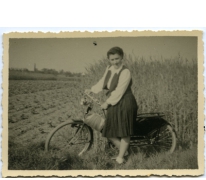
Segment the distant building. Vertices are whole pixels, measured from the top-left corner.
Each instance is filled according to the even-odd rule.
[[[36,64],[35,62],[34,64],[34,72],[36,72],[37,71]]]

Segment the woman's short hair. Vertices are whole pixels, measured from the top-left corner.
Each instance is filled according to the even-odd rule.
[[[118,54],[123,58],[124,53],[122,49],[119,47],[114,47],[110,49],[107,53],[107,57],[109,60],[109,55]]]

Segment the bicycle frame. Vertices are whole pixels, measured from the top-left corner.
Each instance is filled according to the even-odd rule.
[[[161,128],[167,127],[168,125],[170,126],[172,125],[163,118],[164,114],[165,113],[158,112],[154,112],[156,113],[148,113],[138,114],[136,119],[135,128],[135,133],[134,135],[130,137],[130,145],[131,147],[150,146],[152,145],[160,138]],[[99,101],[93,97],[86,93],[85,93],[88,97],[94,101],[99,105],[101,105]],[[87,110],[87,113],[93,108],[91,107],[90,106]],[[172,130],[175,134],[176,137],[176,133],[173,128]],[[105,116],[105,112],[103,110],[104,114]]]
[[[163,126],[164,125],[170,125],[167,121],[162,118],[164,115],[164,114],[160,112],[156,112],[154,113],[148,113],[138,114],[137,116],[137,120],[135,125],[137,134],[135,134],[136,136],[145,137],[146,137],[149,132],[151,132],[151,130],[159,128]],[[98,99],[95,98],[90,95],[91,94],[85,93],[90,99],[99,105],[101,105]],[[85,114],[85,115],[87,114],[92,110],[91,103],[90,103]],[[105,112],[102,108],[102,110],[106,118]]]
[[[176,135],[174,130],[168,122],[163,118],[164,114],[159,112],[157,113],[152,113],[138,114],[134,127],[135,129],[135,133],[130,139],[130,146],[133,147],[149,146],[153,147],[156,151],[162,150],[171,153],[174,151],[176,144]],[[69,149],[73,150],[80,155],[84,152],[90,148],[93,142],[93,132],[92,128],[85,123],[83,119],[72,119],[72,121],[64,122],[60,124],[51,131],[48,135],[45,144],[45,150],[47,151],[51,148],[55,148],[56,145],[59,150]],[[82,104],[87,105],[87,109],[84,115],[87,115],[92,109],[93,104],[87,101],[83,101]],[[88,96],[100,106],[100,102],[88,94],[85,94]],[[108,141],[110,147],[114,147],[111,142]]]

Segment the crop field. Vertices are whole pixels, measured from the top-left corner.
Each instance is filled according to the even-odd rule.
[[[107,60],[103,60],[90,66],[87,70],[87,75],[80,81],[34,80],[9,80],[9,104],[8,108],[9,140],[9,169],[68,169],[118,169],[107,157],[107,152],[98,152],[102,156],[92,155],[93,151],[88,152],[83,159],[79,157],[71,157],[68,153],[68,158],[66,162],[61,162],[52,154],[45,154],[44,149],[44,144],[47,134],[56,126],[70,118],[82,118],[84,111],[80,105],[80,100],[85,88],[89,88],[93,84],[101,77],[107,64]],[[126,61],[126,65],[131,71],[133,79],[133,91],[139,107],[138,113],[155,112],[165,112],[165,117],[172,125],[177,132],[178,140],[178,144],[175,152],[171,156],[159,155],[148,157],[141,151],[130,159],[124,167],[120,167],[120,169],[152,169],[156,168],[161,169],[165,168],[178,169],[193,169],[197,168],[197,127],[198,123],[197,114],[197,64],[196,60],[189,62],[187,60],[176,58],[173,59],[149,60],[128,57]],[[103,92],[96,96],[103,101],[104,97]],[[100,109],[96,108],[97,112]]]
[[[67,82],[63,81],[23,81],[10,81],[9,89],[9,119],[8,117],[9,125],[9,139],[16,139],[15,137],[22,137],[17,139],[17,142],[25,143],[33,141],[37,141],[40,139],[45,138],[44,135],[48,132],[54,127],[60,123],[68,119],[72,115],[76,114],[74,106],[79,102],[76,100],[77,96],[77,87],[76,83]],[[81,98],[81,96],[78,97]]]
[[[60,80],[64,81],[62,80],[71,81],[78,81],[81,79],[78,77],[68,77],[64,75],[58,74],[50,74],[41,72],[37,72],[27,71],[29,72],[14,70],[9,70],[9,80]]]

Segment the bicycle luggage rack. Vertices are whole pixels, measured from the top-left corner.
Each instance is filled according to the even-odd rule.
[[[161,117],[165,116],[165,114],[161,112],[158,112],[154,113],[147,113],[137,114],[137,118],[141,118],[154,117]]]

